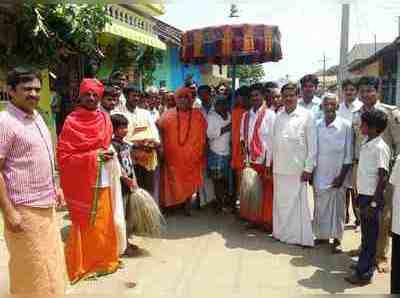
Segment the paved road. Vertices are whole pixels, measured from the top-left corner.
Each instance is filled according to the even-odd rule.
[[[303,249],[299,247],[284,245],[270,238],[263,232],[246,229],[245,224],[230,215],[216,215],[210,210],[196,211],[192,218],[185,217],[178,212],[167,217],[168,227],[163,239],[133,238],[142,249],[142,256],[125,260],[126,268],[114,274],[95,281],[86,281],[68,289],[69,294],[83,294],[115,295],[117,291],[132,297],[202,297],[281,297],[306,294],[342,294],[383,294],[389,291],[389,274],[377,275],[374,284],[361,288],[353,288],[342,279],[347,273],[350,260],[345,254],[331,255],[328,246],[323,246],[313,249]],[[0,284],[7,284],[7,256],[4,241],[0,240]],[[345,233],[344,248],[348,250],[358,246],[360,235],[350,229]],[[136,287],[130,288],[131,282],[137,282]],[[1,287],[0,294],[5,287]]]

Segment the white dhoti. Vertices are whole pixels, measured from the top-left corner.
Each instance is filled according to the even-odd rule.
[[[283,242],[290,244],[296,244],[306,246],[314,246],[314,242],[312,230],[311,217],[308,200],[308,184],[300,182],[300,176],[294,175],[286,175],[274,174],[274,193],[273,216],[273,237]]]
[[[314,192],[315,202],[315,207],[314,220],[313,224],[315,236],[318,239],[328,239],[332,238],[341,240],[343,236],[345,219],[345,210],[346,206],[345,199],[345,190],[343,186],[342,188],[331,188],[323,190],[317,190]]]
[[[199,190],[200,198],[200,205],[201,207],[205,206],[211,202],[215,199],[215,195],[214,186],[212,179],[208,176],[208,174],[207,170],[204,170],[203,175],[204,179],[204,183],[202,188]]]

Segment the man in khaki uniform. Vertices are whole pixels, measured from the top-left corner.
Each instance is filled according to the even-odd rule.
[[[378,99],[379,79],[375,77],[362,77],[358,84],[359,97],[363,104],[361,108],[355,115],[353,122],[355,133],[355,140],[354,157],[356,161],[358,160],[361,144],[364,137],[361,133],[360,129],[361,123],[361,116],[363,113],[372,109],[377,109],[383,111],[388,117],[388,124],[386,130],[383,132],[382,137],[391,150],[391,160],[394,161],[400,149],[400,111],[398,107],[381,103]],[[391,225],[391,218],[393,187],[388,183],[384,195],[384,206],[383,211],[381,214],[379,235],[377,248],[376,263],[378,272],[387,272],[389,269],[387,255],[389,244],[389,236]]]

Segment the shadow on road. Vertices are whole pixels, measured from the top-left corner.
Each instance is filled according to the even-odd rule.
[[[346,289],[353,287],[345,282],[344,278],[348,273],[348,265],[351,259],[345,254],[332,254],[328,245],[323,245],[313,248],[303,248],[299,246],[288,245],[275,240],[264,232],[257,229],[248,229],[246,223],[235,216],[231,214],[217,214],[211,209],[206,208],[202,210],[194,212],[192,217],[187,217],[179,210],[175,211],[167,217],[167,230],[163,238],[168,240],[200,237],[207,234],[214,233],[218,233],[225,239],[225,247],[229,249],[241,249],[253,251],[265,251],[273,255],[284,255],[291,256],[290,263],[294,267],[293,271],[308,267],[315,267],[316,271],[308,278],[298,280],[298,284],[305,288],[314,289],[321,289],[332,294],[344,293]]]

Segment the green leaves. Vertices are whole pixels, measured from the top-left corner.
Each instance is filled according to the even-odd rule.
[[[241,84],[251,85],[251,84],[259,82],[264,78],[265,74],[264,69],[262,64],[256,64],[254,65],[237,65],[236,68],[236,77],[239,78]],[[230,68],[230,75],[232,78],[232,68]]]
[[[0,46],[0,65],[10,67],[23,63],[41,67],[45,67],[57,61],[58,57],[58,50],[62,48],[66,49],[71,52],[78,52],[84,55],[91,56],[96,55],[98,42],[98,34],[103,31],[107,23],[112,23],[105,10],[105,1],[99,1],[89,4],[72,4],[65,1],[43,4],[37,1],[29,0],[20,3],[18,8],[15,22],[16,32],[16,42],[6,46]]]

